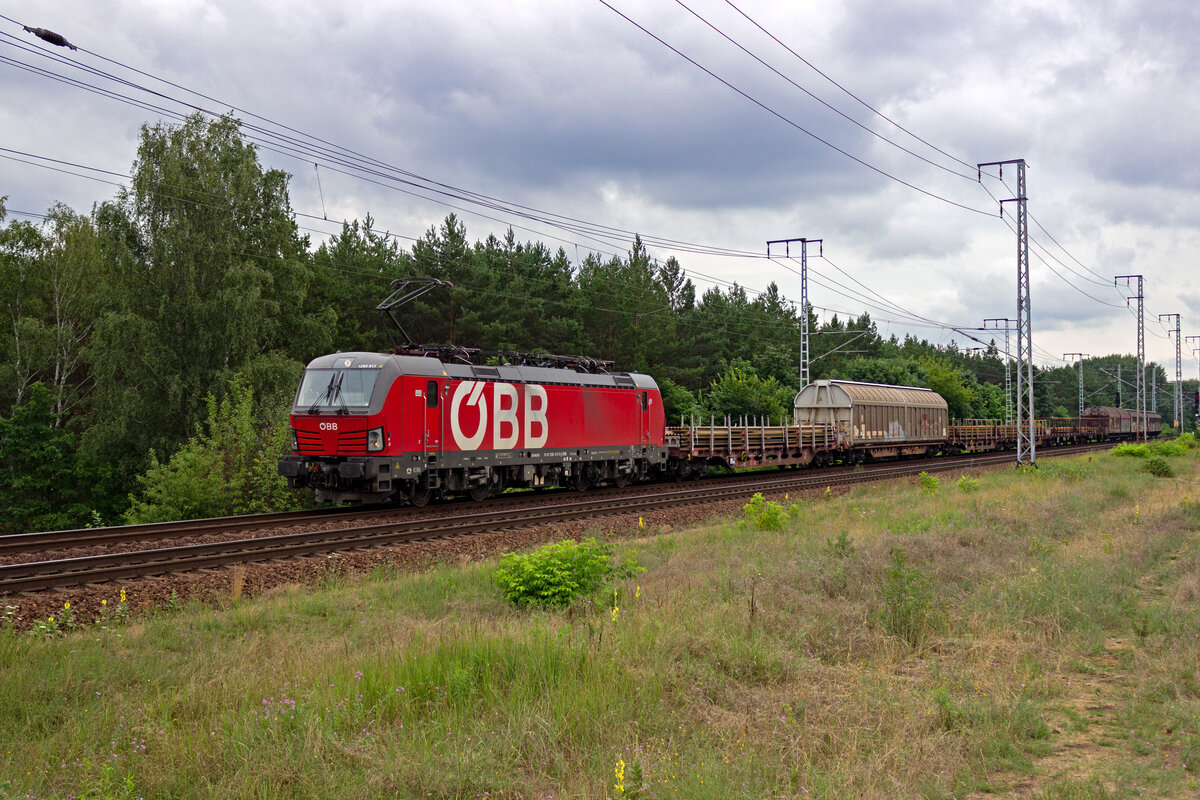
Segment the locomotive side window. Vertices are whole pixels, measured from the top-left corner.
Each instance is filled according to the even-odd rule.
[[[426,394],[427,407],[431,409],[436,408],[438,405],[439,391],[437,381],[431,380],[427,382],[425,396]]]
[[[648,397],[646,392],[641,392],[641,396],[640,401],[642,410],[645,411],[648,409]]]

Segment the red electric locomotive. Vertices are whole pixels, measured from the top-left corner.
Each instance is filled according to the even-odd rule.
[[[644,374],[588,371],[588,360],[526,356],[516,365],[490,366],[453,362],[427,350],[425,354],[340,353],[316,358],[307,367],[292,408],[293,454],[278,463],[291,488],[314,487],[318,501],[378,502],[403,499],[420,507],[436,494],[466,494],[479,501],[508,487],[570,486],[581,490],[605,481],[620,485],[645,478],[666,464],[664,407],[655,381]]]

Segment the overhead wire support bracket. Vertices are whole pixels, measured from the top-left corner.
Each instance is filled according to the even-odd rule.
[[[1011,369],[1012,354],[1010,336],[1012,332],[1016,330],[1016,320],[1008,318],[984,318],[984,330],[1003,330],[1005,335],[1004,358],[1005,374],[1005,425],[1012,424],[1013,416],[1013,407]],[[988,328],[988,323],[997,323],[994,328]]]
[[[811,239],[804,237],[777,240],[768,240],[767,245],[767,259],[771,257],[770,249],[772,244],[785,244],[785,257],[790,258],[790,244],[796,242],[801,243],[801,354],[799,368],[799,376],[801,389],[809,384],[810,372],[810,346],[809,309],[807,285],[807,251],[809,242],[819,244],[819,257],[823,257],[823,239]]]
[[[1174,426],[1179,434],[1183,432],[1182,419],[1182,357],[1181,316],[1177,313],[1171,314],[1158,314],[1160,323],[1165,318],[1169,320],[1173,317],[1175,322],[1174,335],[1176,347],[1176,373],[1174,389]],[[1170,328],[1167,335],[1171,334]]]
[[[1200,336],[1191,335],[1184,337],[1189,345],[1194,342],[1198,345],[1192,349],[1193,356],[1197,358],[1198,380],[1195,398],[1196,399],[1195,410],[1196,429],[1200,431]]]
[[[1137,349],[1136,408],[1138,412],[1139,418],[1136,424],[1135,432],[1140,432],[1142,440],[1146,440],[1148,434],[1146,422],[1146,413],[1147,409],[1145,379],[1144,375],[1145,367],[1144,295],[1144,275],[1116,275],[1113,284],[1119,288],[1118,282],[1124,280],[1126,288],[1132,288],[1131,280],[1137,279],[1137,295],[1132,297],[1126,297],[1127,306],[1130,300],[1137,299],[1137,314],[1138,330]]]

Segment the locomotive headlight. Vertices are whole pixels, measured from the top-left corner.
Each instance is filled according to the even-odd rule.
[[[367,436],[367,452],[378,452],[383,450],[384,446],[384,431],[382,426],[374,429],[369,430]]]
[[[294,427],[291,431],[291,444],[293,452],[299,452],[299,445],[297,433]]]

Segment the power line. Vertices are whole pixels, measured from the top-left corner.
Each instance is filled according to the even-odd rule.
[[[266,149],[310,163],[313,155],[320,156],[345,167],[446,197],[451,198],[589,237],[600,237],[612,244],[615,238],[625,242],[639,233],[513,203],[437,181],[387,164],[235,106],[226,106],[322,145],[315,146],[296,138],[241,121],[243,127],[258,134],[249,138],[260,143]],[[184,106],[194,111],[216,118],[223,115],[186,100],[180,99],[38,48],[30,48],[21,43],[21,49]],[[652,247],[711,255],[750,258],[762,258],[757,252],[710,246],[664,237],[641,234],[644,243]],[[181,115],[164,108],[38,68],[13,62],[30,71],[149,110],[182,119]],[[79,48],[82,52],[202,98],[218,102],[209,96],[157,77],[87,49]],[[20,24],[6,16],[0,15],[1,19]]]
[[[909,149],[873,130],[845,113],[784,74],[723,31],[707,19],[688,6],[681,0],[675,0],[675,2],[715,32],[747,55],[798,90],[869,134],[890,145],[938,169],[974,182],[976,178],[974,174],[966,174],[937,163]]]
[[[961,209],[990,217],[990,212],[962,204],[928,190],[923,189],[855,156],[797,123],[754,97],[685,54],[613,6],[606,0],[597,0],[603,5],[651,38],[712,78],[791,127],[840,154],[884,177],[919,193]]]

